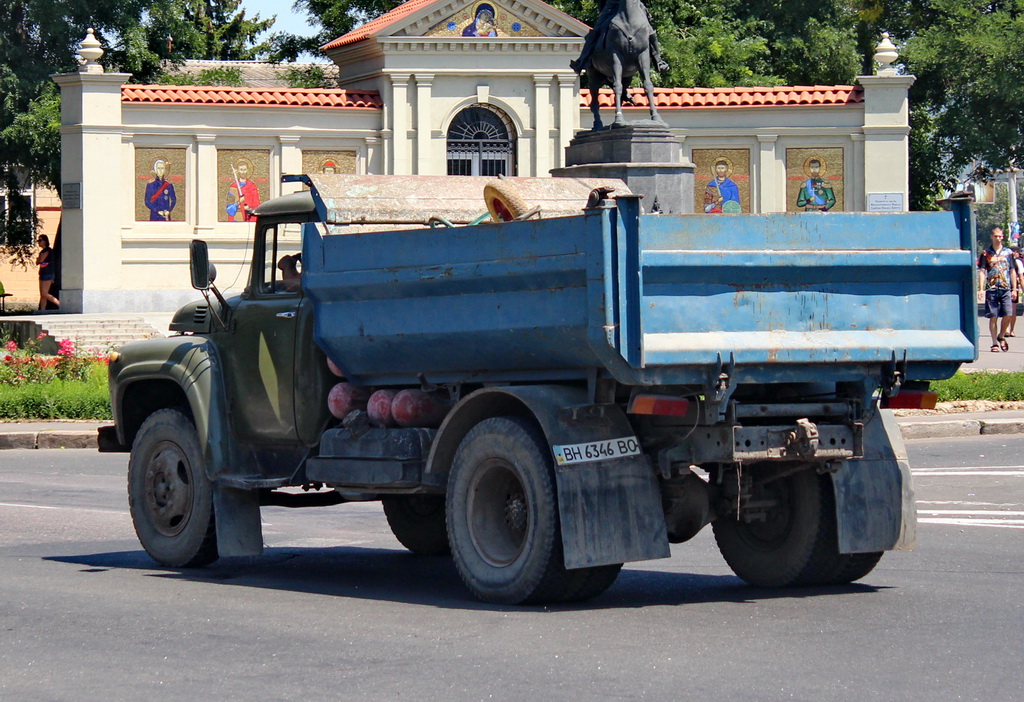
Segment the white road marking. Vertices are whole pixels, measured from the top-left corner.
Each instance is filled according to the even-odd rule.
[[[13,503],[0,503],[0,507],[24,508],[46,510],[68,510],[82,512],[89,512],[109,514],[114,513],[123,514],[125,510],[83,508],[64,506],[50,506]]]
[[[953,469],[919,469],[910,471],[913,476],[928,477],[950,476],[953,477],[961,476],[966,477],[1024,477],[1024,470],[975,470]]]
[[[938,500],[933,501],[925,500],[917,500],[917,505],[954,505],[965,506],[988,507],[1015,507],[1018,503],[996,503],[971,501],[949,500],[944,501]]]
[[[947,510],[923,509],[918,508],[918,514],[943,515],[978,515],[995,516],[1024,517],[1024,511],[992,510],[957,510],[953,509]]]
[[[1019,470],[1024,471],[1024,465],[1005,465],[1003,466],[989,466],[986,468],[993,470]],[[934,467],[921,470],[969,470],[969,466],[952,466],[948,467]]]
[[[977,526],[997,528],[1024,529],[1024,520],[984,520],[945,518],[919,518],[917,522],[928,524],[938,524],[958,526]]]

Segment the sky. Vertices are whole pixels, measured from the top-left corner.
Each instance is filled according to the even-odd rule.
[[[276,21],[272,31],[285,32],[309,37],[315,33],[314,29],[307,24],[305,13],[295,12],[292,8],[293,0],[242,0],[242,6],[246,11],[247,17],[257,14],[264,20],[276,14]]]

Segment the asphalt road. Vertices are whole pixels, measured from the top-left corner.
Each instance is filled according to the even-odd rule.
[[[125,458],[86,451],[4,451],[0,475],[0,700],[339,700],[575,700],[1004,700],[1019,699],[1024,683],[1024,436],[984,436],[962,440],[911,442],[921,515],[918,550],[888,554],[864,582],[837,589],[764,590],[746,586],[729,572],[707,530],[690,543],[673,547],[672,559],[629,564],[611,590],[585,606],[542,608],[493,607],[470,599],[448,558],[414,558],[395,542],[376,503],[309,510],[264,509],[265,538],[271,547],[262,559],[225,561],[205,570],[170,571],[157,568],[136,542],[125,503]]]

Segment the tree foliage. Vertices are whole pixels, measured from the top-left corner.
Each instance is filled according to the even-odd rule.
[[[317,53],[319,47],[347,33],[361,24],[385,13],[401,4],[404,0],[296,0],[292,6],[293,11],[306,14],[311,24],[321,28],[313,37],[303,37],[295,35],[279,34],[272,39],[275,49],[272,56],[276,60],[295,60],[301,53]]]
[[[0,246],[25,246],[32,243],[36,222],[33,212],[19,192],[27,184],[59,186],[60,140],[59,94],[49,75],[77,69],[76,53],[87,28],[93,27],[106,52],[101,62],[109,69],[130,72],[141,83],[157,78],[165,61],[182,61],[186,58],[230,59],[259,58],[269,50],[270,43],[256,43],[257,36],[271,27],[273,19],[248,18],[238,0],[16,0],[0,2],[0,188],[7,193],[7,214],[0,217]]]
[[[977,174],[985,178],[990,172],[1024,165],[1024,90],[1024,42],[1024,0],[993,2],[978,0],[930,0],[926,11],[912,16],[919,25],[910,27],[912,34],[906,42],[905,60],[908,71],[918,76],[911,95],[916,104],[927,105],[934,127],[921,145],[942,156],[942,171],[934,175],[932,189],[952,183],[963,169],[977,161]]]
[[[143,8],[143,0],[63,0],[60,4],[49,0],[7,0],[0,4],[0,186],[7,191],[9,206],[7,216],[0,219],[0,245],[26,245],[32,242],[35,224],[34,214],[17,192],[31,181],[55,186],[59,173],[59,99],[50,79],[49,74],[75,69],[75,52],[88,27],[118,35],[138,20]]]

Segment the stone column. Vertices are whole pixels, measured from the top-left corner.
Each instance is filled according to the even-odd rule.
[[[280,135],[278,139],[280,144],[280,172],[274,180],[280,184],[282,195],[296,192],[302,189],[301,183],[281,183],[280,176],[286,174],[302,174],[302,162],[301,151],[299,147],[300,137],[296,135]]]
[[[865,210],[905,211],[909,206],[909,120],[908,91],[917,78],[911,75],[899,75],[891,65],[898,55],[885,32],[874,57],[881,67],[874,76],[859,76],[857,79],[864,89],[864,176]]]
[[[852,154],[853,174],[847,192],[846,210],[851,211],[866,211],[865,190],[865,137],[863,133],[853,133],[851,137],[853,148]]]
[[[195,233],[197,238],[205,239],[213,235],[218,219],[218,194],[216,139],[214,134],[198,134],[196,138],[196,165],[195,172],[191,174],[192,182],[200,184],[208,183],[217,184],[212,187],[200,187],[192,189],[196,194],[196,202],[197,211]]]
[[[61,89],[61,177],[62,211],[61,310],[65,312],[103,312],[116,297],[120,285],[122,256],[120,220],[125,210],[124,199],[132,188],[131,173],[123,173],[121,88],[131,74],[107,73],[96,61],[103,53],[90,28],[79,52],[83,62],[78,72],[51,76]]]
[[[432,114],[431,109],[432,99],[432,87],[434,75],[417,73],[415,77],[416,83],[416,173],[420,175],[428,175],[433,174],[433,166],[435,159],[430,158],[433,145],[431,137]]]
[[[533,122],[535,137],[534,143],[535,147],[534,153],[533,176],[545,176],[551,168],[551,153],[550,134],[551,128],[550,117],[551,113],[550,92],[553,75],[549,74],[536,74],[534,78],[534,97]]]
[[[361,170],[357,162],[357,173],[364,174],[381,174],[385,173],[382,152],[382,139],[375,137],[365,137],[365,156]]]
[[[574,74],[556,74],[558,86],[558,142],[555,154],[555,167],[563,167],[565,163],[565,151],[579,126],[580,110],[577,87],[578,77]]]
[[[760,148],[759,155],[757,209],[757,213],[764,213],[785,211],[785,178],[781,178],[782,186],[781,197],[779,193],[779,165],[776,153],[777,135],[757,135]]]
[[[390,125],[392,142],[392,167],[391,174],[396,175],[412,175],[411,150],[408,135],[410,124],[410,116],[408,86],[411,74],[391,74],[391,99],[390,103],[392,120]]]

